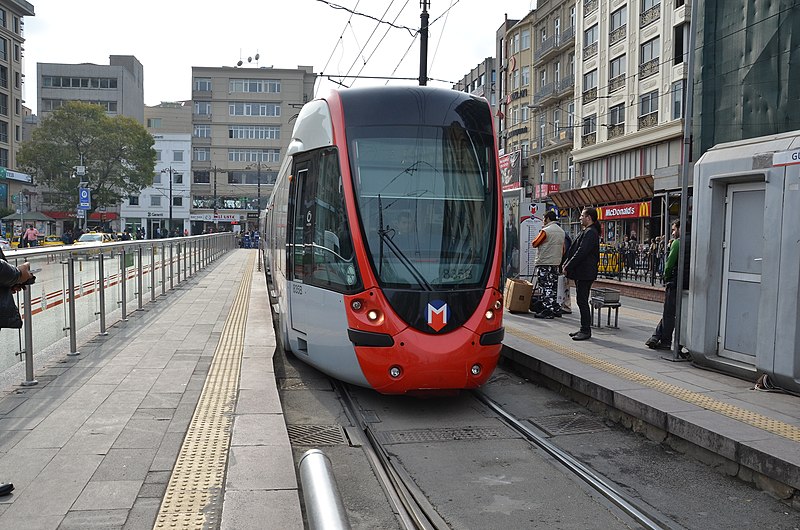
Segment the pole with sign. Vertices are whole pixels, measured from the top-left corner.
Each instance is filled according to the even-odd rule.
[[[91,209],[91,190],[83,187],[79,187],[79,198],[78,209],[79,213],[83,211],[83,215],[78,217],[83,219],[83,226],[85,229],[86,223],[86,218],[85,211],[86,211]]]

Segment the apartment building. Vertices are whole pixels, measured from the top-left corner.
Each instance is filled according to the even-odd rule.
[[[123,115],[131,117],[144,124],[143,66],[133,55],[110,55],[108,65],[97,65],[88,63],[74,64],[46,63],[37,63],[38,110],[40,119],[70,101],[79,101],[97,104],[103,107],[109,115]]]
[[[311,66],[300,66],[296,69],[264,68],[192,67],[192,96],[193,102],[192,131],[191,232],[196,233],[213,230],[256,229],[259,209],[265,204],[277,176],[292,131],[293,121],[303,104],[312,99],[316,77]]]
[[[627,206],[623,208],[611,208],[604,220],[606,239],[612,243],[626,235],[635,235],[640,241],[665,232],[671,206],[678,201],[682,148],[683,114],[690,12],[682,0],[546,0],[524,18],[500,33],[499,46],[505,52],[501,77],[505,78],[501,111],[506,119],[501,136],[506,150],[519,150],[527,162],[522,170],[528,196],[555,204],[573,227],[577,227],[577,212],[584,206]],[[614,212],[635,212],[615,219]]]
[[[24,53],[24,16],[35,16],[33,4],[22,0],[0,0],[0,208],[17,210],[22,212],[29,211],[31,206],[31,179],[30,175],[16,171],[16,153],[21,142],[24,116],[24,75],[23,71]]]
[[[158,233],[173,233],[177,230],[181,234],[190,229],[189,217],[191,198],[190,180],[191,172],[192,101],[179,101],[177,102],[164,102],[155,106],[145,106],[144,116],[147,129],[154,139],[154,148],[156,152],[156,164],[152,186],[147,187],[124,199],[120,207],[121,229],[127,229],[133,232],[143,227],[148,237]]]
[[[487,57],[452,87],[453,89],[487,99],[493,109],[495,109],[497,104],[496,79],[495,60],[491,57]]]

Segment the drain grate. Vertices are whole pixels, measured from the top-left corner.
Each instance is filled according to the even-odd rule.
[[[388,431],[376,433],[376,438],[383,444],[421,443],[428,442],[442,442],[460,440],[478,440],[508,438],[515,438],[519,437],[507,429],[503,429],[484,427],[464,427],[458,428],[425,429],[404,431]]]
[[[529,420],[552,436],[572,434],[581,434],[590,433],[608,430],[606,425],[593,417],[578,413],[570,413],[532,418]]]
[[[282,378],[278,379],[279,390],[333,390],[330,381],[326,379],[314,379],[306,380],[298,378]]]
[[[341,426],[337,425],[287,425],[289,438],[292,445],[313,446],[317,446],[321,445],[326,446],[347,444],[347,440]]]

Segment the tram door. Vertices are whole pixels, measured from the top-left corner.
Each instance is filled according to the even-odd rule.
[[[313,237],[315,182],[311,175],[309,161],[296,163],[293,182],[290,192],[293,205],[290,241],[288,264],[290,275],[289,303],[292,329],[307,335],[309,322],[307,322],[308,306],[311,301],[312,294],[304,280],[307,274],[311,274],[311,265],[307,261],[313,257],[312,246]],[[304,349],[305,341],[301,337],[300,350]]]
[[[727,190],[725,216],[725,233],[723,247],[723,278],[718,347],[719,356],[755,365],[761,285],[761,279],[764,233],[765,183],[730,184]]]

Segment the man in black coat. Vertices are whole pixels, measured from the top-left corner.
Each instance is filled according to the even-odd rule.
[[[593,281],[597,278],[599,261],[600,239],[600,228],[598,224],[596,209],[587,207],[582,212],[580,220],[583,230],[571,245],[562,269],[567,278],[574,280],[576,287],[576,301],[580,311],[581,319],[580,330],[570,334],[573,340],[588,340],[591,336],[591,312],[589,306],[589,295]]]

